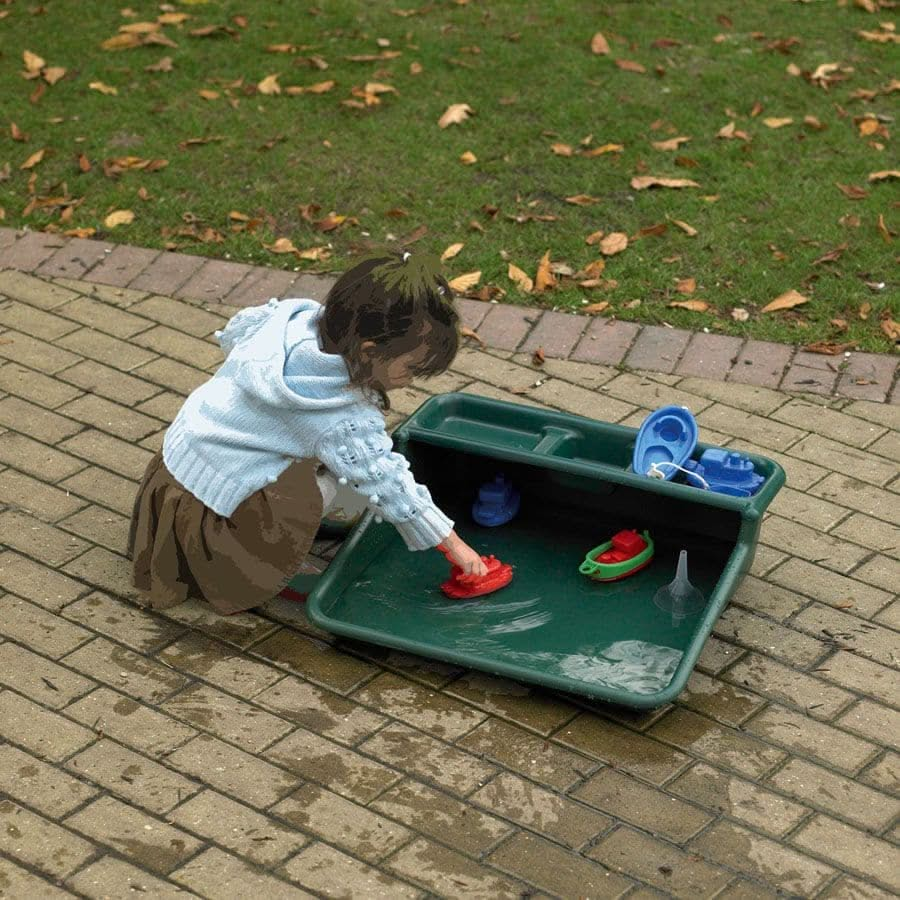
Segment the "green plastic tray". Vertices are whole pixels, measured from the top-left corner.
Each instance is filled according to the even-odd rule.
[[[766,480],[754,497],[738,498],[638,475],[629,470],[636,429],[465,394],[448,394],[428,400],[394,432],[395,448],[410,460],[412,471],[455,522],[456,531],[478,551],[514,565],[513,584],[497,593],[469,601],[449,601],[439,589],[450,568],[439,551],[409,552],[393,525],[376,523],[370,512],[359,522],[310,594],[307,613],[317,626],[341,636],[390,647],[554,689],[642,708],[658,707],[680,693],[715,622],[753,560],[763,512],[786,479],[780,466],[765,457],[749,456]],[[646,569],[619,582],[598,583],[577,572],[586,552],[623,528],[648,529],[656,544],[655,559]],[[520,514],[500,528],[482,528],[471,519],[471,505],[480,485],[502,470],[523,494]],[[690,579],[708,598],[704,611],[678,622],[652,604],[655,591],[673,578],[680,549],[688,549]],[[699,444],[695,457],[710,445]]]

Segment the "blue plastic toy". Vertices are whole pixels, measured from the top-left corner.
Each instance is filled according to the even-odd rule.
[[[694,485],[701,479],[705,481],[710,491],[741,497],[749,497],[756,493],[764,481],[764,477],[756,473],[753,462],[746,456],[738,452],[715,448],[711,448],[704,451],[699,460],[689,460],[683,464],[688,473],[688,481]],[[698,486],[704,486],[701,481]]]
[[[632,467],[636,473],[660,479],[671,480],[684,465],[694,451],[698,438],[698,429],[695,419],[687,408],[674,405],[669,405],[656,410],[645,419],[638,432],[634,449]]]
[[[512,520],[518,512],[520,507],[520,495],[501,473],[492,481],[484,483],[479,490],[477,498],[472,507],[472,514],[474,519],[479,525],[491,527],[505,524]]]

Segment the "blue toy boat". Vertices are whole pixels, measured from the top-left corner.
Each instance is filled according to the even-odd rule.
[[[636,473],[670,481],[690,457],[696,446],[698,438],[698,428],[693,415],[685,407],[670,405],[656,410],[645,419],[638,432],[633,453],[632,468]]]
[[[505,524],[512,520],[518,512],[520,507],[520,493],[501,475],[497,475],[495,479],[482,485],[472,509],[473,518],[479,525],[493,527]]]
[[[738,452],[715,448],[710,448],[703,452],[699,461],[689,459],[683,466],[688,470],[690,483],[702,485],[697,478],[690,478],[694,474],[705,481],[710,491],[741,497],[749,497],[756,493],[764,481],[764,477],[756,472],[753,462],[746,456]]]

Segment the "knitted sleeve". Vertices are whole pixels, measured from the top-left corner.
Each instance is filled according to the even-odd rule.
[[[386,432],[383,421],[373,416],[367,416],[357,419],[344,419],[321,437],[316,447],[315,456],[345,484],[367,497],[369,507],[378,517],[393,523],[411,550],[424,550],[435,546],[448,536],[454,524],[434,503],[427,488],[415,481],[409,470],[409,463],[403,456],[392,451],[392,443]]]

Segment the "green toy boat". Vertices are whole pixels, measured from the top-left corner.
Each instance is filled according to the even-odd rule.
[[[579,572],[601,582],[618,581],[639,571],[648,565],[654,556],[654,543],[646,529],[640,536],[635,530],[622,530],[613,536],[611,540],[590,550],[579,567]]]

